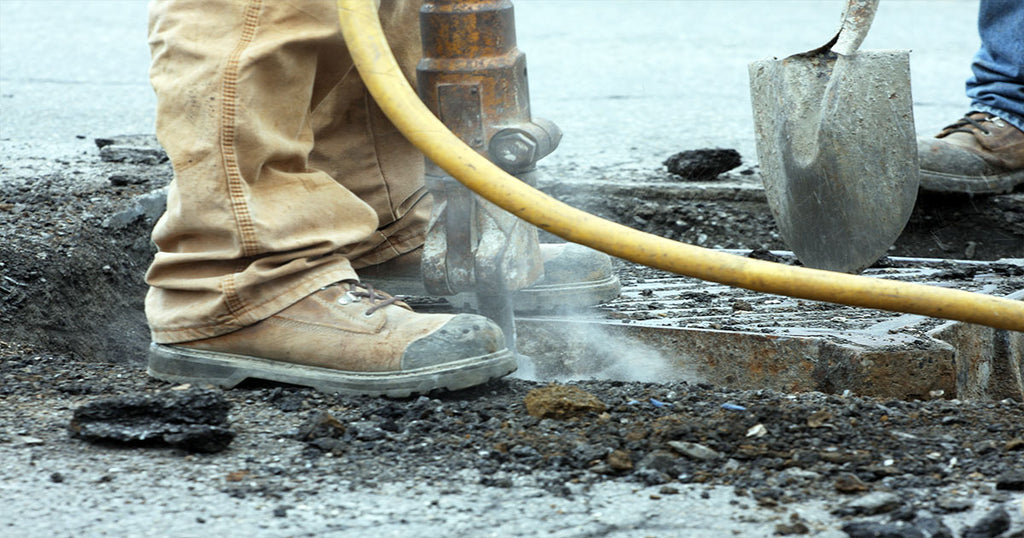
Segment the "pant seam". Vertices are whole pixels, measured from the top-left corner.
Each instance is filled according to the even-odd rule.
[[[244,313],[245,306],[238,295],[236,285],[235,274],[229,274],[222,279],[221,290],[224,295],[226,306],[230,315],[236,319],[240,318],[242,313]]]
[[[367,116],[367,123],[369,134],[373,144],[374,152],[374,161],[387,197],[387,203],[391,221],[399,220],[394,206],[394,202],[389,183],[384,173],[383,167],[380,161],[381,148],[376,135],[375,124],[373,116],[372,103],[373,102],[368,90],[364,90],[364,105]]]
[[[237,89],[241,56],[253,40],[262,10],[262,0],[252,0],[244,11],[242,34],[226,65],[222,83],[221,96],[222,102],[220,143],[225,169],[228,193],[232,210],[239,233],[243,258],[257,254],[258,244],[255,237],[255,231],[251,215],[246,203],[242,177],[235,148],[237,132],[236,125],[237,121],[238,95]]]

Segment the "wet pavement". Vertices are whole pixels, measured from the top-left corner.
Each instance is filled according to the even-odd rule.
[[[644,381],[688,380],[749,390],[768,389],[789,392],[816,391],[913,400],[946,397],[989,400],[1024,399],[1024,334],[944,319],[811,301],[739,289],[636,266],[619,272],[623,287],[621,296],[598,308],[569,318],[542,314],[517,318],[519,347],[533,358],[541,379],[618,379]],[[958,289],[1013,299],[1024,298],[1024,259],[1008,259],[992,262],[890,257],[862,273],[869,277]],[[734,251],[738,255],[795,264],[792,252]]]

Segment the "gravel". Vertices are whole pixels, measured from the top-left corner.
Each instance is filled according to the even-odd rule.
[[[171,171],[151,151],[136,159],[102,160],[97,153],[58,163],[18,160],[2,163],[5,179],[0,184],[0,465],[0,531],[19,536],[258,534],[272,535],[409,536],[442,530],[450,536],[603,536],[842,535],[1009,536],[1024,532],[1020,474],[1024,443],[1024,403],[1012,400],[987,402],[887,400],[836,394],[736,390],[707,384],[586,381],[559,384],[508,378],[472,390],[397,400],[330,396],[301,388],[251,383],[229,391],[172,385],[148,378],[143,371],[147,332],[142,314],[143,274],[152,252],[147,236]],[[231,408],[221,426],[235,436],[220,452],[204,452],[189,444],[92,442],[69,432],[90,410],[116,403],[164,401],[185,394],[213,394]],[[672,236],[706,235],[704,243],[750,248],[778,248],[765,216],[750,208],[757,202],[658,200],[615,204],[604,204],[629,222],[639,217]],[[1013,227],[1019,207],[991,213]],[[993,200],[973,202],[976,209],[999,206]],[[152,415],[165,421],[173,414],[163,410]]]

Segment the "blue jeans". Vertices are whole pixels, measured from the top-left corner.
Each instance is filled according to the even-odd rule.
[[[982,46],[975,56],[972,65],[973,76],[967,80],[967,96],[972,100],[972,110],[995,114],[1019,129],[1024,130],[1024,0],[981,0],[978,23]]]

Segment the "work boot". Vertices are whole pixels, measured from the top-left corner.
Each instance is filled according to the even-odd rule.
[[[1004,193],[1012,191],[1016,185],[1024,184],[1024,133],[995,115],[982,112],[971,112],[930,139],[918,138],[918,147],[921,171],[920,178],[921,189],[929,191],[980,194]]]
[[[574,243],[554,244],[541,244],[540,249],[544,267],[544,278],[532,285],[516,292],[513,299],[516,312],[545,312],[586,307],[609,301],[618,297],[622,286],[613,271],[610,256]],[[424,287],[420,266],[422,247],[381,264],[357,270],[362,281],[393,290],[400,295],[419,296],[428,295]]]
[[[269,318],[249,327],[217,337],[177,344],[152,344],[150,352],[148,374],[163,380],[232,387],[249,377],[313,387],[323,392],[403,397],[442,388],[452,390],[473,386],[508,374],[516,369],[516,358],[506,347],[501,329],[488,319],[478,315],[418,314],[394,297],[354,281],[345,281],[321,289]]]

